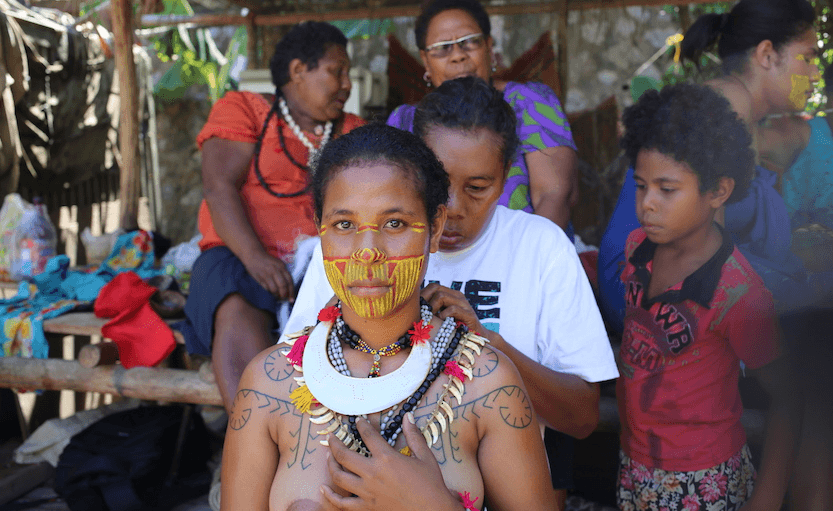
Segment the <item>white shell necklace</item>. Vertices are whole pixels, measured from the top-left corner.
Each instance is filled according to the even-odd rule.
[[[279,101],[279,107],[283,117],[286,122],[295,135],[309,151],[309,156],[308,161],[313,162],[318,153],[326,144],[329,140],[332,132],[333,122],[328,120],[325,125],[323,134],[318,149],[313,145],[294,120],[289,111],[289,109],[284,98],[280,96]]]

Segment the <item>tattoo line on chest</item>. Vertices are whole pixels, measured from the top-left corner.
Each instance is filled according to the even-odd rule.
[[[496,410],[505,424],[516,429],[522,429],[528,427],[532,421],[532,406],[526,394],[518,385],[507,385],[495,389],[485,394],[469,400],[464,400],[462,404],[452,407],[455,412],[455,420],[461,419],[470,423],[474,417],[478,418],[492,410]],[[439,464],[443,465],[449,458],[456,463],[462,463],[463,459],[459,454],[461,447],[458,438],[459,432],[454,428],[448,428],[448,436],[442,434],[438,443],[433,446]],[[422,420],[428,420],[440,394],[434,393],[431,402],[427,402],[414,412],[418,423]],[[449,441],[446,449],[446,437]]]
[[[287,416],[282,420],[286,421],[289,436],[293,439],[294,445],[289,448],[291,455],[280,461],[285,461],[288,469],[293,467],[296,463],[300,464],[302,470],[309,468],[312,464],[306,457],[315,453],[318,443],[314,441],[318,435],[311,429],[311,425],[289,400],[279,398],[251,389],[240,389],[236,395],[229,420],[229,426],[234,430],[238,431],[244,428],[255,411],[262,411],[268,415]],[[290,427],[292,423],[297,423],[297,428]]]

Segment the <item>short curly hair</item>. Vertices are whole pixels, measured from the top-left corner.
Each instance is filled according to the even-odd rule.
[[[347,40],[343,33],[337,28],[329,23],[314,21],[306,21],[293,26],[290,30],[276,45],[273,55],[270,60],[270,70],[273,83],[277,89],[276,95],[280,96],[280,89],[290,81],[289,66],[291,61],[297,58],[306,65],[309,70],[317,68],[318,62],[331,46],[335,45],[347,48]]]
[[[479,26],[485,38],[490,37],[491,25],[488,14],[478,0],[434,0],[426,3],[420,13],[416,20],[414,30],[416,42],[419,49],[424,50],[426,45],[427,31],[431,21],[436,15],[448,10],[457,9],[465,11],[473,17]]]
[[[468,131],[484,128],[495,134],[501,143],[504,169],[508,170],[511,163],[515,158],[519,145],[519,140],[516,129],[517,120],[514,110],[504,99],[503,94],[480,78],[468,76],[445,81],[436,89],[425,96],[417,106],[414,116],[414,133],[424,139],[433,127],[440,127]]]
[[[372,123],[353,130],[346,134],[327,143],[314,164],[312,179],[312,189],[316,218],[321,219],[324,200],[328,185],[335,175],[346,168],[354,166],[368,166],[378,163],[385,162],[395,165],[407,174],[418,192],[424,204],[429,222],[435,218],[440,205],[446,204],[448,199],[449,178],[442,164],[422,140],[414,134],[380,123]]]
[[[744,123],[734,111],[726,98],[707,86],[687,83],[681,83],[664,87],[661,91],[651,90],[645,92],[636,104],[627,108],[623,115],[625,133],[621,141],[621,145],[633,166],[641,150],[654,150],[688,166],[698,175],[701,193],[716,189],[720,178],[725,177],[734,179],[735,187],[727,202],[735,202],[745,197],[754,174],[755,162],[751,136]]]

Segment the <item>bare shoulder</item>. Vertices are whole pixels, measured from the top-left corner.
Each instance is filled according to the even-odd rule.
[[[476,361],[473,371],[472,383],[475,391],[482,394],[486,397],[486,403],[490,403],[499,407],[498,414],[502,422],[516,428],[525,428],[531,424],[534,414],[531,402],[528,397],[520,375],[513,362],[501,351],[487,344],[482,350]]]
[[[295,381],[296,371],[283,354],[289,348],[284,344],[268,347],[249,362],[241,378],[229,418],[229,429],[240,430],[253,420],[271,423],[277,418],[287,414],[296,415],[296,410],[289,397]],[[270,424],[270,429],[278,425]]]

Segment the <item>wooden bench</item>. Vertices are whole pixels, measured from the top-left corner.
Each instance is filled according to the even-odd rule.
[[[205,364],[187,369],[175,369],[163,367],[136,367],[128,369],[114,362],[112,355],[113,343],[105,342],[83,346],[77,360],[49,359],[30,359],[14,357],[0,357],[0,387],[23,389],[64,390],[105,393],[147,400],[200,404],[223,405],[210,366]],[[44,332],[52,334],[83,336],[101,336],[101,328],[109,319],[98,318],[91,312],[72,312],[44,321]],[[177,343],[183,344],[184,340],[179,332],[173,331]]]

